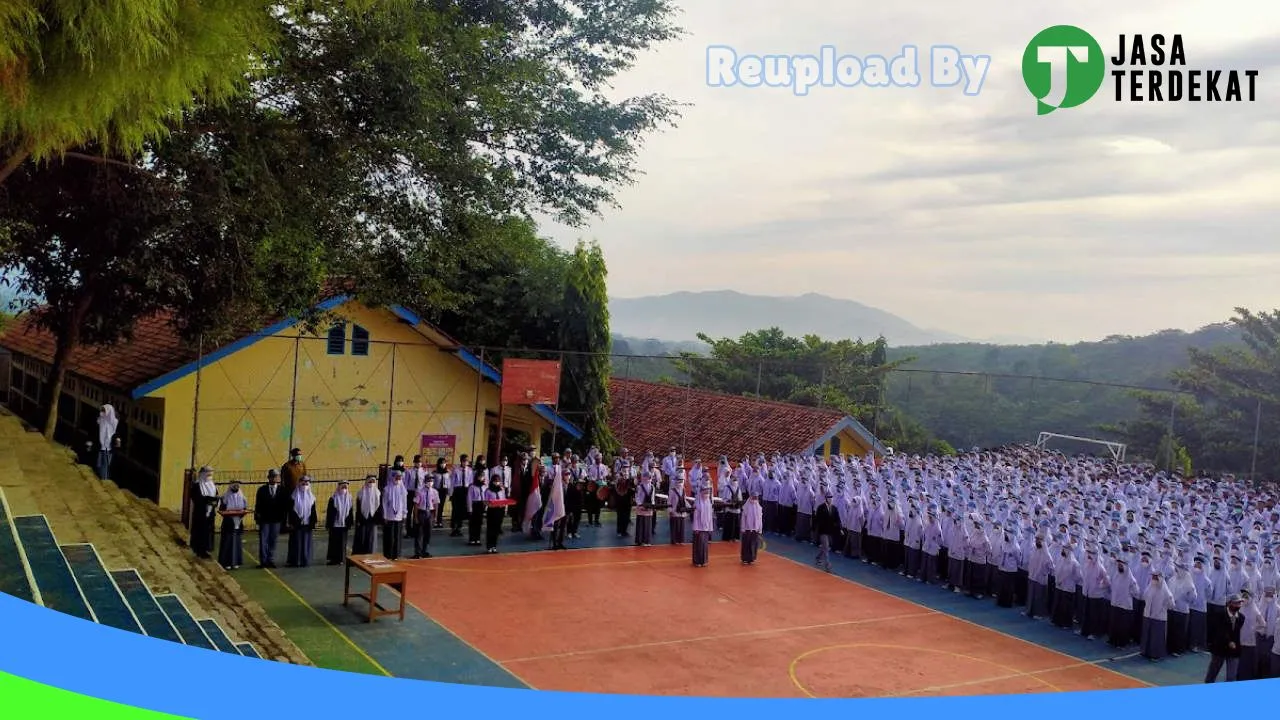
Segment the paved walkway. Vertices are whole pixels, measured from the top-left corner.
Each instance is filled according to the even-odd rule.
[[[177,515],[98,479],[90,469],[76,464],[71,450],[49,443],[38,433],[30,430],[8,410],[0,406],[0,484],[15,516],[45,515],[59,544],[93,543],[109,570],[136,568],[155,594],[176,593],[197,617],[211,617],[239,641],[253,642],[263,657],[298,664],[313,664],[272,620],[270,615],[214,562],[197,560],[186,548],[186,533]]]

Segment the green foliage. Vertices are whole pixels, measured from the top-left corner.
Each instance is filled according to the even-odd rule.
[[[199,107],[154,155],[155,171],[183,180],[191,207],[188,232],[222,239],[233,256],[260,266],[232,296],[210,275],[200,304],[211,310],[192,327],[223,325],[229,310],[276,302],[300,313],[319,292],[322,277],[342,277],[360,298],[372,303],[400,303],[458,317],[517,301],[456,280],[481,276],[493,284],[512,262],[501,258],[509,239],[515,259],[527,259],[551,287],[558,258],[540,248],[510,218],[541,211],[574,223],[613,201],[612,189],[633,179],[632,163],[643,136],[675,118],[675,105],[661,95],[608,101],[600,89],[649,45],[675,36],[666,1],[587,2],[583,14],[565,12],[558,4],[390,2],[368,12],[343,0],[314,0],[281,9],[276,50],[265,56],[250,93],[231,105]],[[452,323],[469,326],[463,336],[504,345],[512,339],[481,321]],[[555,337],[551,319],[542,317],[533,327]],[[298,298],[277,298],[282,281]]]
[[[94,2],[45,2],[37,0],[8,0],[0,5],[0,162],[9,173],[27,156],[44,161],[76,146],[98,146],[110,157],[128,156],[141,149],[147,140],[163,135],[175,114],[201,101],[223,101],[241,89],[258,56],[271,46],[273,26],[267,0],[98,0]]]
[[[737,339],[714,339],[701,334],[698,339],[712,347],[708,357],[687,351],[672,362],[684,381],[702,389],[839,410],[857,419],[898,452],[923,454],[941,448],[924,428],[885,404],[885,384],[893,370],[908,360],[888,361],[888,348],[883,338],[870,342],[849,340],[829,341],[816,336],[790,337],[777,327],[746,334]]]
[[[474,233],[470,252],[461,257],[455,270],[440,278],[451,302],[420,308],[436,325],[472,346],[486,348],[486,361],[500,367],[506,348],[544,348],[560,337],[560,324],[571,255],[538,235],[533,223],[520,217],[488,222],[488,230]]]
[[[12,277],[35,324],[52,332],[56,343],[48,392],[45,434],[52,437],[63,373],[68,356],[81,344],[106,345],[130,338],[135,319],[166,307],[179,307],[191,288],[182,263],[194,257],[192,245],[174,232],[168,208],[173,196],[172,188],[151,175],[123,166],[56,160],[46,164],[24,164],[13,174],[0,197],[0,225],[5,228],[6,242],[0,246],[0,271]]]
[[[1179,447],[1203,469],[1241,474],[1253,472],[1255,432],[1259,440],[1256,459],[1258,473],[1274,478],[1280,467],[1280,380],[1280,311],[1257,313],[1238,307],[1232,322],[1243,342],[1210,349],[1190,348],[1187,366],[1170,373],[1172,385],[1189,394],[1174,407],[1172,423],[1176,451]],[[1137,395],[1141,416],[1118,427],[1142,453],[1167,464],[1171,403],[1146,393]]]
[[[618,449],[618,444],[608,425],[610,362],[610,342],[607,285],[607,269],[600,246],[580,242],[574,252],[565,285],[560,338],[561,348],[574,351],[564,357],[560,407],[578,420],[583,431],[585,444],[596,446],[607,455]]]
[[[1140,338],[1113,336],[1102,341],[1068,345],[1000,346],[976,344],[954,344],[890,349],[890,357],[915,356],[889,379],[887,401],[957,447],[986,447],[1029,442],[1041,431],[1125,441],[1130,435],[1116,427],[1137,417],[1144,402],[1130,389],[1109,384],[1175,389],[1168,375],[1186,362],[1187,347],[1203,348],[1240,343],[1239,329],[1225,323],[1190,333],[1167,331]],[[1163,391],[1143,394],[1152,407],[1162,407],[1164,420],[1147,429],[1141,442],[1130,440],[1142,456],[1149,456],[1167,426],[1171,395]]]

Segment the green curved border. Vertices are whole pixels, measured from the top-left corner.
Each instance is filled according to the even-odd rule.
[[[5,673],[0,672],[0,697],[4,698],[5,716],[16,720],[27,718],[93,718],[97,720],[191,720],[172,715],[131,707],[70,692]]]

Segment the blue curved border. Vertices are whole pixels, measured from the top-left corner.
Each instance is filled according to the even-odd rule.
[[[123,704],[192,718],[242,720],[246,714],[287,713],[291,715],[315,713],[328,717],[352,712],[358,718],[370,712],[370,698],[390,698],[397,709],[429,707],[432,714],[454,710],[466,714],[478,708],[503,716],[554,716],[663,717],[676,712],[681,717],[757,717],[775,720],[789,713],[811,712],[892,713],[892,718],[985,717],[1071,718],[1113,716],[1139,703],[1142,710],[1186,716],[1218,714],[1228,707],[1231,712],[1270,711],[1280,693],[1280,680],[1128,690],[975,697],[834,700],[653,697],[493,688],[369,676],[245,658],[157,640],[84,621],[0,593],[0,671],[73,692]],[[696,674],[698,670],[675,661],[670,671]],[[231,699],[219,698],[219,688],[234,687]]]

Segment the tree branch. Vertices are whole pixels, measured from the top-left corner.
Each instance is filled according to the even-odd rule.
[[[0,185],[2,185],[8,177],[30,157],[31,151],[29,146],[16,151],[6,162],[3,168],[0,168]]]
[[[101,164],[121,167],[140,172],[146,173],[147,171],[133,164],[117,160],[110,158],[72,151],[63,152],[64,157],[86,161]]]

